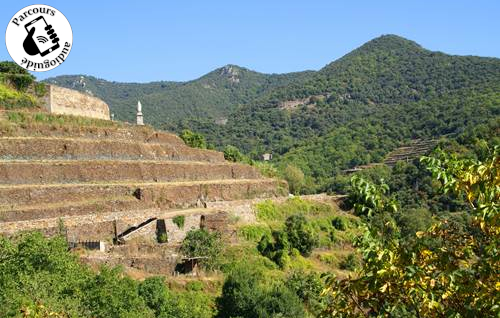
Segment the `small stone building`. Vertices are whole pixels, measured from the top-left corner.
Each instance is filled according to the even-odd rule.
[[[261,160],[265,161],[269,161],[272,160],[272,153],[265,153],[261,155]]]

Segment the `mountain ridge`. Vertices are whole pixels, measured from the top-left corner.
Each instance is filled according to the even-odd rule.
[[[328,183],[343,170],[359,165],[382,161],[386,154],[400,145],[412,139],[438,138],[443,135],[458,135],[479,125],[496,126],[500,115],[500,58],[450,55],[425,49],[416,42],[394,35],[383,35],[364,44],[318,70],[287,74],[263,74],[233,65],[226,65],[190,82],[169,84],[161,82],[148,86],[152,99],[144,102],[146,116],[155,127],[179,132],[186,128],[201,133],[220,149],[227,145],[235,146],[254,159],[264,152],[272,152],[277,165],[290,164],[300,168],[309,180],[311,189],[328,188]],[[112,98],[128,93],[127,119],[134,120],[137,95],[127,84],[123,84],[123,91],[110,90],[116,95],[108,94],[103,89],[100,93],[108,98],[112,111],[114,107]],[[158,108],[147,110],[147,105],[156,102]],[[171,114],[172,109],[182,111]]]
[[[310,180],[309,189],[319,185],[324,191],[329,179],[334,178],[344,169],[359,165],[382,161],[386,154],[400,145],[412,139],[433,139],[445,135],[459,135],[479,125],[498,126],[500,111],[500,59],[495,58],[468,56],[454,56],[427,50],[412,41],[395,36],[383,36],[366,43],[316,72],[303,82],[272,89],[250,103],[236,109],[224,127],[217,127],[203,120],[186,120],[180,125],[167,128],[179,130],[189,128],[208,136],[209,141],[221,147],[228,144],[236,146],[256,159],[260,153],[273,152],[277,164],[291,164],[300,168]],[[283,102],[295,101],[293,107],[283,107]]]

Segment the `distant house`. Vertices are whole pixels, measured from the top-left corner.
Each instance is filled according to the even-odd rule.
[[[261,155],[261,160],[266,161],[270,161],[272,158],[272,153],[265,153]]]

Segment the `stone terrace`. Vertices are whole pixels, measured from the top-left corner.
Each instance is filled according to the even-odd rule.
[[[226,162],[220,152],[190,148],[177,136],[144,127],[64,116],[57,116],[3,112],[0,117],[0,232],[9,235],[26,230],[40,230],[48,234],[56,234],[62,221],[70,241],[96,240],[112,240],[116,234],[128,233],[122,237],[132,237],[142,233],[150,238],[155,235],[156,220],[163,220],[168,236],[179,242],[187,230],[199,227],[203,221],[213,215],[220,227],[222,209],[206,208],[210,204],[216,202],[276,197],[288,194],[286,183],[272,179],[264,178],[251,166]],[[187,224],[182,230],[172,225],[172,219],[179,215],[185,216]],[[134,228],[140,230],[132,236]]]

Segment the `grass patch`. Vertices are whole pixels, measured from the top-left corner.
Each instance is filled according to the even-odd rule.
[[[298,251],[294,249],[291,253],[289,260],[285,267],[287,269],[295,271],[309,271],[314,270],[314,265],[310,259],[303,256]]]
[[[241,263],[249,264],[253,267],[261,270],[271,276],[282,277],[284,274],[273,261],[261,255],[258,251],[255,244],[243,244],[227,246],[223,252],[222,263],[221,269],[223,273],[228,273],[230,272]]]
[[[124,123],[78,116],[60,115],[45,113],[33,113],[25,112],[7,111],[7,118],[10,122],[25,126],[44,124],[45,125],[59,128],[66,127],[123,127]]]
[[[255,167],[256,167],[263,176],[271,178],[277,178],[281,175],[279,175],[279,171],[277,169],[273,164],[266,162],[255,161],[251,164]]]
[[[257,224],[258,225],[247,225],[241,226],[238,230],[238,236],[244,238],[245,240],[253,242],[258,243],[264,235],[271,235],[271,231],[270,226]]]
[[[318,254],[317,257],[320,262],[325,264],[333,266],[337,266],[339,261],[338,260],[336,256],[332,254],[324,253],[326,254]]]
[[[333,207],[327,204],[326,204],[304,200],[299,197],[295,197],[289,199],[282,203],[275,203],[269,200],[258,203],[255,208],[256,210],[257,219],[261,221],[284,221],[289,216],[295,214],[304,214],[306,217],[317,216],[331,215],[334,211]]]

